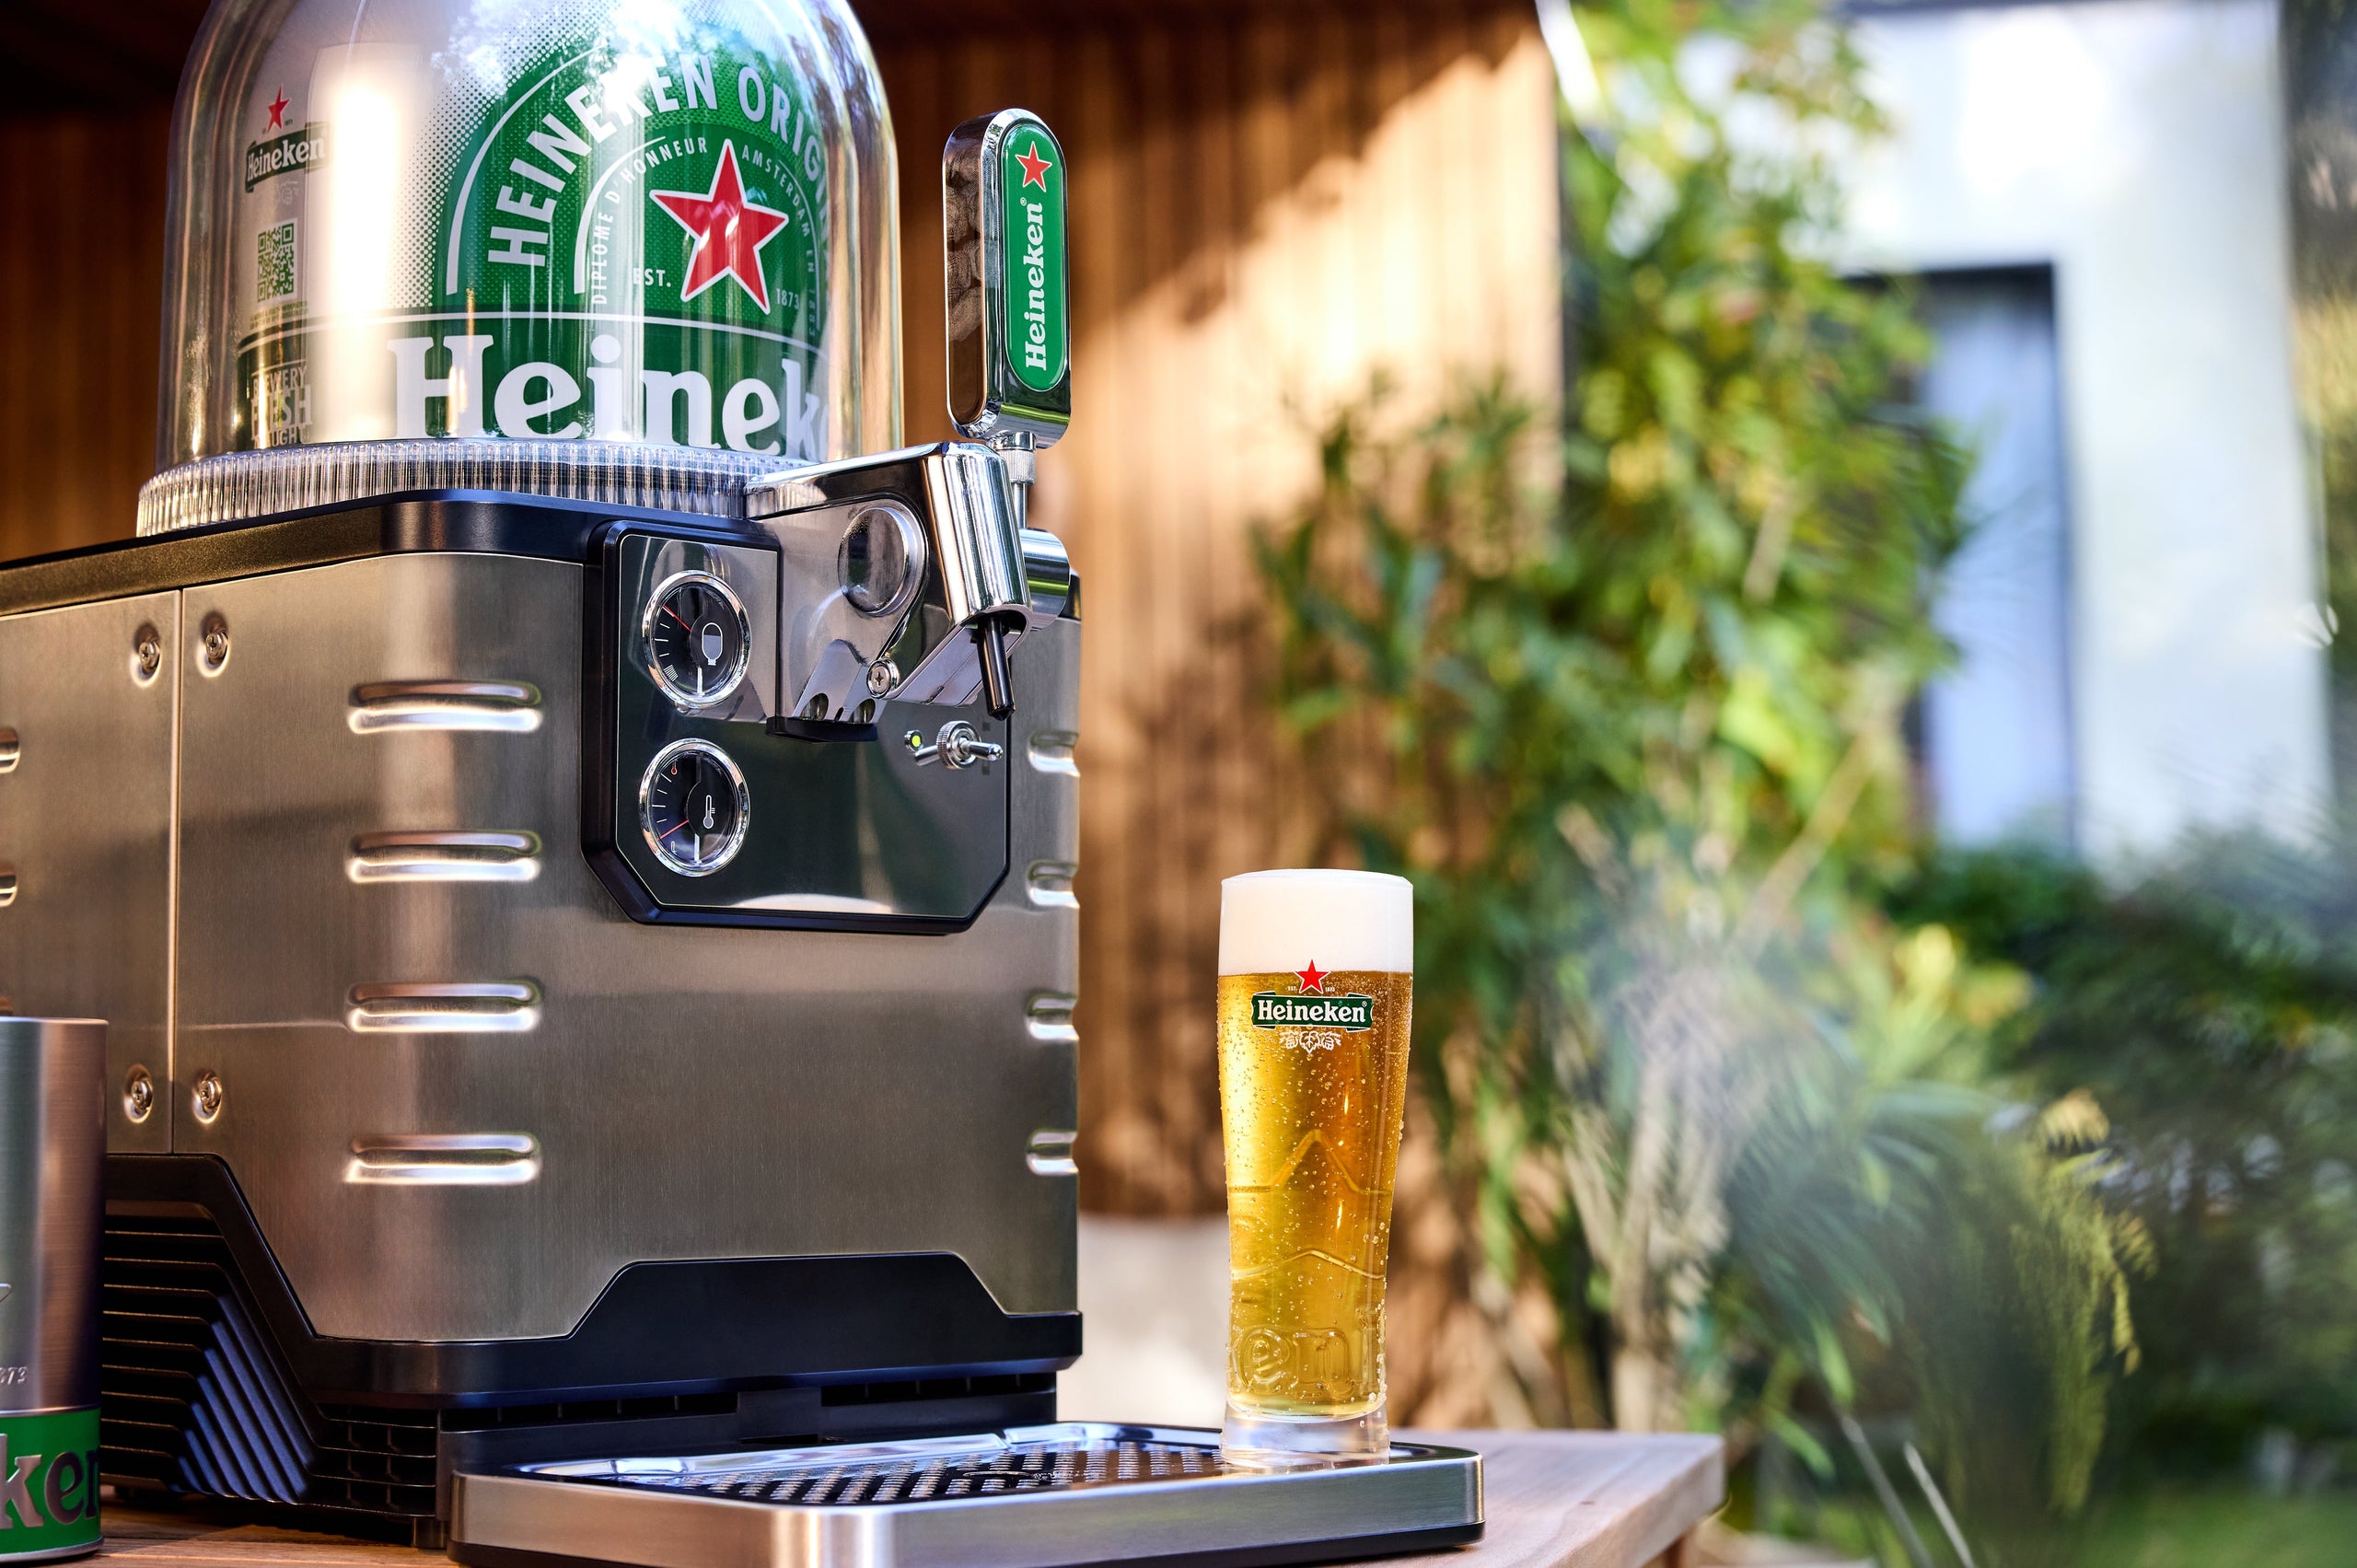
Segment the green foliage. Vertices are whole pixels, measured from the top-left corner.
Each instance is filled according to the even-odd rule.
[[[1909,917],[1946,921],[1977,949],[2035,976],[2038,999],[2009,1022],[2002,1037],[2012,1071],[2029,1083],[2081,1085],[2109,1114],[2100,1132],[2108,1202],[2134,1221],[2154,1264],[2134,1288],[2145,1365],[2118,1397],[2115,1442],[2129,1480],[2216,1470],[2244,1462],[2262,1428],[2280,1428],[2308,1443],[2347,1438],[2357,1420],[2357,1322],[2347,1307],[2357,1284],[2357,883],[2351,848],[2232,837],[2196,842],[2125,890],[2107,888],[2080,867],[2029,852],[1953,856],[1933,865],[1898,901]]]
[[[1901,407],[1924,342],[1903,291],[1854,287],[1823,261],[1832,149],[1877,127],[1846,41],[1810,6],[1631,4],[1581,13],[1611,110],[1567,137],[1579,377],[1560,426],[1497,383],[1471,386],[1426,423],[1402,429],[1379,390],[1326,429],[1318,497],[1260,545],[1280,639],[1276,698],[1318,788],[1328,854],[1404,873],[1418,884],[1418,1072],[1489,1272],[1480,1295],[1503,1340],[1525,1331],[1510,1303],[1536,1284],[1554,1304],[1558,1340],[1510,1353],[1531,1410],[1556,1417],[1608,1411],[1623,1427],[1719,1426],[1743,1443],[1771,1431],[1821,1461],[1805,1411],[1873,1407],[1913,1415],[1972,1518],[2076,1506],[2096,1452],[2107,1379],[2130,1347],[2119,1231],[2096,1198],[2080,1101],[1995,1129],[1989,1031],[2024,999],[2016,972],[1966,961],[1945,930],[1895,925],[1877,897],[1916,862],[1901,723],[1906,702],[1945,658],[1925,598],[1959,538],[1964,454]]]

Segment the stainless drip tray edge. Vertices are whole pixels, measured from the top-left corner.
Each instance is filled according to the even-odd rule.
[[[1074,1568],[1146,1560],[1172,1568],[1246,1568],[1376,1556],[1479,1539],[1483,1522],[1480,1457],[1466,1450],[1396,1444],[1388,1464],[1271,1473],[1231,1469],[1219,1459],[1215,1431],[1061,1423],[956,1438],[659,1458],[622,1458],[511,1467],[455,1477],[449,1554],[478,1568],[558,1568],[566,1563],[613,1563],[633,1568]]]

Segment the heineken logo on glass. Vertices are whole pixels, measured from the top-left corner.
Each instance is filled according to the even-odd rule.
[[[1314,961],[1295,975],[1299,988],[1295,993],[1259,992],[1251,996],[1251,1021],[1255,1027],[1266,1029],[1299,1028],[1339,1028],[1354,1034],[1374,1028],[1374,999],[1365,993],[1327,994],[1325,985],[1329,971],[1321,970]]]
[[[327,130],[323,124],[308,123],[298,131],[289,131],[265,141],[249,144],[244,159],[244,186],[250,192],[261,182],[279,175],[314,170],[323,166],[327,156]]]

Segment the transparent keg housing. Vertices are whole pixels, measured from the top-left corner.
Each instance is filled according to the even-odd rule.
[[[867,42],[842,0],[217,0],[183,72],[172,137],[157,477],[142,495],[143,533],[405,489],[482,485],[723,512],[749,474],[897,447],[900,426],[896,173],[888,111]]]

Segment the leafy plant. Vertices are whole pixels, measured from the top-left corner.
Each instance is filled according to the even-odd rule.
[[[1329,853],[1409,874],[1418,884],[1419,1077],[1483,1249],[1482,1297],[1532,1411],[1606,1410],[1622,1427],[1725,1426],[1741,1441],[1768,1429],[1825,1459],[1798,1410],[1892,1400],[1945,1438],[1949,1482],[1988,1502],[2022,1487],[1967,1470],[1996,1405],[1942,1341],[1919,1263],[1947,1257],[1946,1282],[2017,1310],[1986,1332],[2034,1413],[1991,1432],[2035,1469],[2034,1502],[2071,1507],[2084,1492],[2108,1371],[2129,1345],[2117,1234],[2072,1148],[2068,1111],[1992,1132],[1988,1031],[2023,999],[2017,973],[1967,962],[1944,930],[1904,930],[1879,912],[1878,892],[1916,860],[1901,721],[1911,694],[1945,658],[1925,598],[1957,541],[1964,454],[1899,408],[1926,345],[1903,291],[1855,287],[1821,259],[1834,203],[1830,151],[1878,129],[1846,40],[1810,6],[1626,4],[1581,13],[1610,107],[1565,140],[1575,252],[1577,383],[1559,428],[1495,382],[1469,387],[1434,419],[1403,429],[1379,389],[1326,430],[1317,499],[1260,543],[1280,641],[1277,698],[1316,784]],[[1553,1306],[1554,1340],[1536,1343],[1513,1303],[1537,1287]]]
[[[1905,889],[1897,905],[1911,918],[1944,920],[1978,951],[2036,977],[2038,997],[2000,1033],[2010,1072],[2030,1083],[2082,1085],[2108,1114],[2091,1132],[2105,1153],[2107,1201],[2134,1222],[2153,1261],[2134,1288],[2146,1365],[2119,1393],[2114,1448],[2131,1480],[2238,1469],[2268,1427],[2313,1445],[2347,1440],[2357,1429],[2357,1327],[2346,1306],[2357,1283],[2357,900],[2351,846],[2344,841],[2292,845],[2238,834],[2195,842],[2125,888],[2107,887],[2084,868],[2028,851],[1944,856]]]

